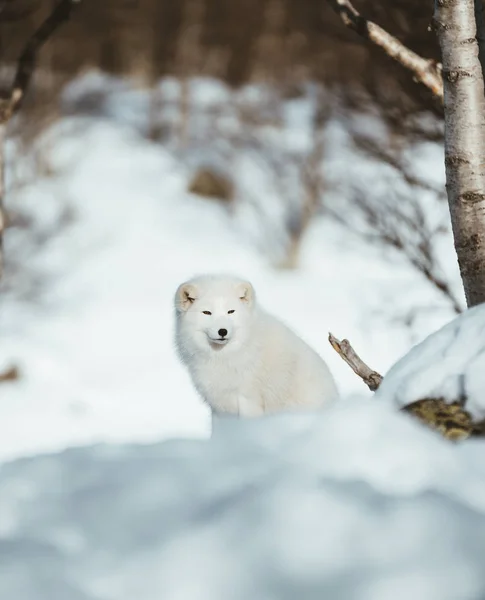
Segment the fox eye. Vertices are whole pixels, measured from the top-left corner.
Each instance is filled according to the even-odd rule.
[[[211,315],[212,313],[209,311],[203,311],[202,310],[203,314],[207,315]]]
[[[234,310],[230,310],[229,309],[228,314],[232,314],[236,311]]]

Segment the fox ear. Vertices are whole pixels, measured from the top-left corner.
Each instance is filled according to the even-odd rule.
[[[248,305],[252,305],[254,301],[254,290],[252,285],[248,282],[244,282],[240,284],[239,283],[237,288],[240,300],[244,303]]]
[[[190,306],[197,298],[197,290],[196,286],[190,283],[182,283],[177,290],[175,298],[175,306],[178,311],[183,312],[187,311]]]

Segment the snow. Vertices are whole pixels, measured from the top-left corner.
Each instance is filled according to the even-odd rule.
[[[311,600],[476,600],[485,597],[485,471],[482,440],[453,445],[394,407],[407,392],[400,365],[391,370],[375,399],[329,346],[326,332],[348,338],[370,366],[383,373],[415,342],[453,318],[449,307],[400,257],[362,242],[324,216],[313,223],[303,245],[300,269],[290,272],[272,267],[269,249],[284,242],[275,183],[251,152],[226,153],[204,110],[223,111],[225,131],[237,131],[238,124],[228,107],[240,101],[271,105],[270,91],[249,85],[236,99],[221,83],[191,81],[198,141],[186,150],[146,139],[149,97],[119,81],[94,74],[67,89],[62,110],[67,114],[7,172],[12,185],[16,169],[29,176],[30,160],[45,159],[49,171],[8,193],[8,206],[34,219],[34,229],[9,228],[5,236],[6,255],[22,267],[0,298],[0,367],[15,361],[21,369],[20,381],[0,384],[0,598],[22,600]],[[329,363],[342,393],[342,401],[318,414],[287,414],[252,420],[220,419],[210,440],[208,415],[174,352],[172,297],[178,283],[196,273],[229,271],[253,280],[260,302],[303,336]],[[469,360],[479,354],[482,309],[474,309],[429,339],[409,356],[429,346],[430,385],[453,387],[465,369],[470,395],[478,399],[479,381]],[[377,168],[352,152],[344,124],[335,120],[328,128],[328,200],[347,207],[352,184],[384,194],[396,184],[395,174]],[[229,166],[241,195],[234,211],[186,192],[193,166],[208,162]],[[282,135],[288,147],[305,149],[310,101],[293,101],[284,109],[291,126]],[[171,79],[160,83],[165,117],[173,124],[180,87]],[[430,147],[419,150],[435,180],[442,183],[442,150]],[[449,232],[440,238],[440,255],[451,279],[458,276]],[[447,215],[425,191],[426,217],[436,224]],[[443,349],[449,345],[460,354],[443,378]],[[282,138],[270,130],[263,141],[275,153]],[[407,326],[401,316],[423,306],[428,308]],[[91,107],[76,115],[88,90]],[[11,156],[23,150],[12,143]]]
[[[230,272],[253,280],[260,302],[305,338],[329,363],[344,398],[369,393],[327,343],[328,331],[349,339],[370,365],[383,372],[405,353],[411,344],[453,317],[430,286],[397,255],[362,242],[323,216],[312,224],[302,247],[300,269],[289,271],[274,269],[265,248],[282,243],[280,207],[274,182],[251,151],[225,155],[223,140],[210,133],[211,122],[205,111],[220,112],[233,129],[239,127],[231,108],[235,103],[258,102],[270,112],[272,99],[269,91],[251,85],[230,103],[230,91],[219,83],[199,79],[192,83],[196,144],[183,152],[172,144],[152,143],[146,136],[147,93],[114,79],[92,74],[67,88],[62,107],[68,115],[52,126],[8,172],[12,186],[16,170],[20,172],[22,186],[11,188],[6,207],[25,212],[36,224],[34,232],[9,229],[4,239],[7,255],[20,261],[22,278],[1,299],[0,365],[18,363],[23,376],[19,382],[2,384],[0,460],[96,442],[154,441],[172,437],[207,437],[209,418],[173,350],[172,294],[181,281],[199,272]],[[328,202],[345,203],[346,184],[353,180],[372,186],[376,178],[375,167],[366,166],[352,154],[343,124],[334,122],[328,128]],[[193,166],[216,158],[229,166],[241,195],[233,212],[186,192]],[[309,120],[305,112],[313,101],[291,101],[287,109],[288,129],[282,132],[283,139],[302,147]],[[165,95],[164,116],[172,123],[178,83],[168,78],[159,87]],[[72,115],[82,105],[81,94],[98,99],[95,111]],[[25,182],[30,174],[30,161],[40,158],[49,171]],[[417,309],[420,315],[411,328],[403,323],[407,312]],[[276,132],[261,141],[277,156]],[[444,257],[453,249],[449,234],[442,239]],[[434,172],[440,150],[426,152]],[[70,215],[68,223],[56,230],[65,210]],[[455,261],[449,261],[451,278],[456,276]],[[342,185],[340,193],[332,185],[339,179]],[[434,306],[431,314],[418,308]]]
[[[483,391],[485,387],[485,306],[480,305],[467,311],[417,345],[390,369],[377,393],[375,398],[383,398],[385,402],[391,401],[399,407],[424,398],[442,398],[449,402],[466,399],[466,408],[477,421],[485,418],[485,399]]]
[[[371,402],[351,402],[331,408],[320,416],[296,414],[244,421],[229,418],[211,440],[169,441],[153,445],[97,446],[19,460],[0,468],[0,597],[21,600],[130,600],[135,597],[141,600],[281,600],[335,598],[342,600],[473,600],[485,594],[483,559],[485,539],[485,467],[478,457],[484,449],[477,444],[452,445],[403,415]]]

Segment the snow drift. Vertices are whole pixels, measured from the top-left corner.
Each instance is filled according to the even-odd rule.
[[[330,408],[321,415],[286,415],[249,421],[227,419],[210,441],[171,441],[149,446],[101,446],[68,450],[60,454],[20,460],[3,466],[0,471],[0,598],[22,600],[281,600],[336,598],[343,600],[475,600],[485,596],[485,471],[482,442],[452,445],[403,415],[364,400]]]
[[[391,368],[382,383],[376,394],[376,398],[383,398],[401,407],[424,398],[442,398],[450,402],[465,399],[465,408],[477,420],[484,420],[485,413],[485,305],[480,305],[467,311],[417,345]]]

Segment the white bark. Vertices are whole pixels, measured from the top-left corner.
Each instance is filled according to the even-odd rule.
[[[435,23],[442,54],[445,121],[445,158],[447,191],[456,251],[468,306],[485,302],[485,103],[483,75],[479,59],[474,0],[435,0]]]

